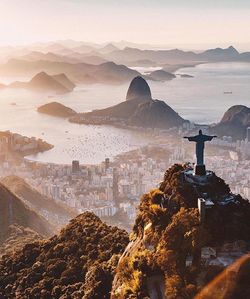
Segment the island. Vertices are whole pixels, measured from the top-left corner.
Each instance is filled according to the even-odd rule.
[[[156,81],[164,81],[162,82],[166,81],[171,80],[177,77],[175,75],[171,73],[161,69],[162,70],[157,70],[152,72],[149,74],[149,78]]]
[[[53,116],[65,118],[67,118],[75,115],[77,112],[70,108],[58,102],[52,102],[43,105],[37,108],[37,112],[50,115]]]
[[[180,77],[183,78],[194,78],[194,76],[187,74],[180,74]]]
[[[12,83],[8,85],[8,88],[17,88],[26,89],[39,92],[53,92],[58,94],[62,94],[70,92],[75,88],[75,84],[64,74],[63,73],[54,75],[49,75],[45,72],[41,72],[37,74],[28,82],[23,82],[17,81]]]

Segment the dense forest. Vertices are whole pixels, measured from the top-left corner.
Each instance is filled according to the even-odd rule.
[[[117,265],[120,255],[124,250],[128,242],[128,233],[115,227],[111,227],[105,224],[96,216],[90,212],[86,212],[73,219],[60,233],[47,240],[39,241],[26,245],[19,251],[12,255],[5,255],[0,262],[0,298],[87,298],[92,299],[109,298],[110,291],[115,269]]]
[[[193,298],[201,288],[224,269],[220,266],[212,266],[204,267],[201,263],[201,249],[206,246],[220,247],[224,244],[240,240],[250,243],[250,203],[239,196],[234,196],[234,201],[224,204],[224,200],[231,195],[230,190],[223,180],[212,173],[205,184],[196,185],[185,180],[185,171],[189,170],[189,164],[184,165],[175,165],[166,171],[163,181],[160,185],[159,189],[155,189],[144,195],[141,200],[130,243],[123,256],[118,266],[118,270],[113,285],[112,298],[145,298],[149,296],[148,284],[149,278],[154,276],[163,277],[166,298]],[[201,223],[197,204],[198,198],[202,193],[213,200],[214,206],[209,213],[205,223]],[[188,265],[186,261],[191,257],[192,262]]]

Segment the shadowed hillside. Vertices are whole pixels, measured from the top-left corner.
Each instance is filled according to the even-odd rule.
[[[78,214],[70,208],[61,204],[57,203],[51,198],[46,197],[33,188],[28,184],[27,184],[25,180],[19,177],[15,176],[9,176],[4,178],[1,182],[12,192],[17,196],[28,206],[50,222],[57,228],[61,228],[61,226],[66,224],[69,220]]]
[[[7,237],[8,239],[9,233],[9,229],[10,225],[15,224],[32,229],[39,234],[44,236],[48,236],[52,234],[54,229],[52,225],[48,223],[45,219],[29,208],[24,202],[8,189],[0,182],[0,228],[1,226],[0,235],[0,243],[4,242]]]

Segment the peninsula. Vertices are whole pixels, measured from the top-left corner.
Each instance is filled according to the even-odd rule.
[[[126,100],[114,106],[86,113],[79,113],[69,119],[69,121],[81,124],[96,124],[94,125],[108,124],[118,126],[145,128],[149,128],[168,129],[181,126],[188,121],[183,119],[182,117],[163,101],[152,99],[151,92],[147,82],[140,76],[136,76],[131,82],[127,93]]]
[[[28,138],[30,137],[23,136],[19,134],[10,132],[11,131],[0,131],[1,148],[1,152],[0,159],[2,158],[4,160],[7,156],[10,157],[10,156],[15,159],[21,158],[26,156],[35,154],[49,150],[53,148],[53,145],[52,145],[41,139],[40,138],[38,139],[34,137]]]

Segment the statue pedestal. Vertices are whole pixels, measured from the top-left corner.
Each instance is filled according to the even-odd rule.
[[[205,165],[195,165],[194,171],[194,175],[203,176],[207,175],[206,174],[206,169]]]

